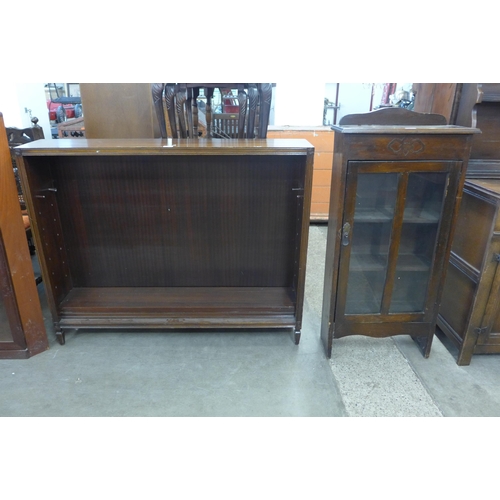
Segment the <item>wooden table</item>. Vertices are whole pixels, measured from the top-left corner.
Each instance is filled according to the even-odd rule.
[[[314,148],[305,140],[297,140],[101,139],[60,139],[42,141],[16,148],[48,297],[58,338],[63,344],[65,330],[83,328],[292,328],[298,344],[301,328]]]

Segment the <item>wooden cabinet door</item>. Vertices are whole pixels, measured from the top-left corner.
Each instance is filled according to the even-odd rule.
[[[492,242],[490,255],[488,257],[488,263],[484,273],[488,272],[493,273],[493,278],[481,323],[479,327],[474,329],[477,335],[476,348],[476,352],[489,352],[489,348],[495,348],[493,352],[497,352],[500,347],[500,303],[499,299],[500,293],[500,238],[497,232]],[[487,268],[493,266],[489,272]]]
[[[456,199],[461,162],[447,161],[425,162],[404,162],[352,161],[348,162],[344,212],[342,224],[341,245],[336,310],[336,337],[358,334],[380,337],[403,333],[422,334],[422,325],[431,323],[437,313],[436,306],[452,216]]]

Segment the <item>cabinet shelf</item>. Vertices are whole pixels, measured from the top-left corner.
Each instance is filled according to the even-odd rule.
[[[217,326],[245,326],[290,327],[295,325],[295,294],[291,289],[284,287],[89,287],[87,288],[73,288],[61,303],[61,326],[68,328],[101,325],[107,319],[112,319],[115,326],[154,327],[160,328],[168,326],[185,327],[199,327],[201,321],[204,325]]]
[[[385,270],[387,266],[387,257],[382,255],[364,254],[356,254],[352,253],[350,259],[350,272],[367,272],[374,271],[379,272]],[[427,257],[414,254],[399,254],[398,259],[398,271],[403,272],[427,272],[431,266],[431,260]]]
[[[356,210],[354,221],[357,223],[383,223],[392,222],[394,216],[393,209],[387,208],[376,208],[378,209],[366,210]],[[440,219],[440,211],[438,210],[418,209],[410,208],[405,210],[404,215],[404,223],[421,224],[427,224],[438,223]]]

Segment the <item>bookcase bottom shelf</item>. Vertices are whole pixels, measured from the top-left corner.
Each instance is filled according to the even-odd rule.
[[[286,287],[83,287],[72,289],[60,305],[60,329],[89,328],[105,329],[110,328],[214,328],[218,327],[233,328],[291,328],[296,326],[295,301],[295,293]]]

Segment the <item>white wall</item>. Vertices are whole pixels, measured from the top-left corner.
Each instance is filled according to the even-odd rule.
[[[43,83],[15,83],[0,81],[0,111],[3,115],[5,126],[10,127],[26,128],[31,126],[30,115],[25,112],[25,108],[31,109],[31,115],[39,119],[38,124],[43,128],[45,137],[50,139],[51,133],[45,91]]]
[[[274,125],[281,126],[322,126],[323,120],[323,106],[325,94],[325,83],[308,82],[299,88],[296,81],[282,81],[276,83],[275,98]]]
[[[370,111],[370,106],[372,91],[372,85],[369,83],[340,83],[339,100],[338,121],[345,115],[360,113],[366,113]]]
[[[337,112],[337,125],[342,117],[349,114],[362,113],[370,112],[370,105],[372,89],[372,83],[340,83],[339,88],[339,99],[338,103],[340,107]],[[335,102],[335,98],[336,84],[326,84],[325,88],[326,96],[330,101]],[[332,113],[330,110],[330,114],[327,114],[327,119],[332,117]]]

